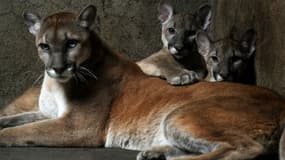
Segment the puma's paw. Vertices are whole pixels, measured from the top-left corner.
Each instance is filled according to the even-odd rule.
[[[189,71],[185,70],[179,74],[173,76],[167,77],[167,81],[172,85],[183,85],[192,84],[198,81],[199,80],[198,78],[198,74],[196,72],[192,71]]]
[[[4,118],[0,118],[0,130],[6,127],[7,124],[7,120]]]
[[[166,160],[166,159],[165,155],[161,152],[157,152],[149,150],[148,151],[144,151],[140,152],[137,156],[137,160]]]

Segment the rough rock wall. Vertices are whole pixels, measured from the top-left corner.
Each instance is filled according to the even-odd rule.
[[[207,2],[207,0],[169,0],[165,1],[157,0],[73,0],[0,0],[0,7],[0,80],[0,107],[8,103],[16,96],[23,92],[26,88],[33,84],[42,73],[43,67],[36,53],[33,36],[29,34],[21,16],[24,11],[32,11],[44,16],[54,12],[63,11],[79,11],[89,4],[93,4],[97,6],[98,14],[97,23],[97,27],[102,38],[106,40],[114,50],[124,54],[128,57],[134,60],[140,59],[156,51],[161,47],[160,36],[160,25],[157,19],[157,7],[160,2],[166,2],[171,4],[176,8],[184,11],[191,10],[198,7],[202,3]]]

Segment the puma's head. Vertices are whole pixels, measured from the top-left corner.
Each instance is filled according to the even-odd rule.
[[[162,5],[159,10],[160,14],[159,15],[159,19],[162,25],[162,40],[164,47],[166,47],[173,56],[177,58],[182,58],[186,56],[196,47],[195,37],[198,30],[206,30],[209,26],[211,22],[211,8],[209,5],[205,5],[199,8],[197,12],[193,14],[187,13],[174,14],[171,6],[167,5]]]
[[[42,19],[37,14],[29,13],[25,13],[23,14],[25,21],[29,28],[29,30],[35,37],[35,41],[38,52],[40,58],[43,62],[45,66],[45,70],[50,77],[54,78],[60,82],[66,82],[71,79],[79,68],[80,64],[87,60],[91,53],[91,48],[89,39],[90,33],[89,29],[93,23],[95,18],[96,12],[96,8],[93,6],[87,6],[79,15],[73,14],[75,13],[62,12],[54,14]]]
[[[240,82],[240,80],[247,77],[242,77],[245,73],[250,72],[247,69],[249,64],[249,60],[252,56],[255,51],[256,39],[256,33],[252,28],[244,33],[240,40],[233,40],[232,38],[220,40],[216,42],[211,41],[211,40],[205,32],[198,32],[196,40],[197,41],[198,49],[199,53],[203,56],[206,63],[209,74],[208,76],[208,80],[213,81],[231,81]]]

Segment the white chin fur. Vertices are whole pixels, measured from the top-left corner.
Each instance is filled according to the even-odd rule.
[[[223,77],[218,74],[217,73],[216,80],[217,81],[223,81],[224,80]]]
[[[63,83],[64,83],[70,80],[72,76],[68,75],[69,74],[65,71],[61,76],[56,73],[53,69],[49,69],[48,71],[47,69],[48,75],[49,77],[55,79],[60,82]]]
[[[214,77],[210,77],[210,80],[208,81],[212,82],[216,82],[217,81]]]
[[[173,47],[172,46],[169,50],[171,54],[177,54],[179,52]]]
[[[48,69],[50,70],[47,70],[48,75],[52,78],[57,77],[57,75],[55,71],[52,69]]]

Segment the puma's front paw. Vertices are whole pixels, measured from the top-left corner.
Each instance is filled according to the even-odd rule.
[[[5,117],[1,117],[3,118],[0,118],[0,130],[7,127],[8,122],[6,118]]]
[[[165,155],[161,152],[159,152],[148,150],[150,151],[144,151],[140,152],[137,156],[137,160],[166,160],[166,159]]]
[[[198,81],[199,80],[198,75],[197,73],[193,71],[183,70],[183,71],[179,73],[176,75],[174,75],[167,77],[166,78],[169,84],[170,83],[172,85],[183,85],[192,84]]]

